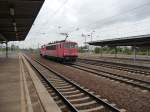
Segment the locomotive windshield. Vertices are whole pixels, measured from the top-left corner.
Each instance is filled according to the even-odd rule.
[[[77,48],[77,44],[75,43],[65,43],[64,46],[64,48]]]

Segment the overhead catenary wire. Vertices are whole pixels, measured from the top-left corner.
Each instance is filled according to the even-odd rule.
[[[147,2],[147,3],[140,5],[131,9],[129,9],[123,12],[118,13],[120,14],[112,15],[114,16],[104,18],[95,22],[95,24],[102,22],[101,25],[104,25],[111,21],[115,21],[112,19],[117,18],[118,20],[118,17],[123,16],[127,15],[125,14],[132,12],[130,11],[134,11],[138,9],[143,8],[150,5],[150,2]],[[116,38],[117,36],[118,35],[119,36],[120,35],[121,36],[124,34],[119,34],[121,33],[118,34],[118,33],[116,34],[115,33],[116,37],[115,35]],[[93,22],[91,26],[91,24],[85,26],[88,26],[86,27],[93,26]],[[136,22],[134,25],[136,25],[141,22]],[[127,31],[129,32],[125,32],[129,34],[130,33],[131,35],[131,31]],[[105,29],[105,31],[110,31],[106,29]],[[135,29],[134,31],[134,36],[135,34]],[[140,32],[138,30],[140,29],[138,29],[137,32]],[[105,37],[107,37],[106,34]],[[82,29],[84,28],[79,28]],[[133,25],[133,23],[131,24]],[[94,30],[96,30],[95,28]]]
[[[128,9],[125,11],[123,11],[118,14],[116,14],[112,16],[101,19],[95,22],[95,24],[100,23],[103,25],[106,24],[112,20],[109,19],[119,18],[117,17],[124,16],[128,13],[132,12],[133,11],[137,11],[135,10],[140,9],[150,5],[150,2],[147,3],[143,4],[133,8]],[[53,12],[51,16],[53,18],[47,19],[47,21],[45,21],[45,23],[46,25],[48,20],[49,21],[51,21],[57,13],[61,10],[62,10],[62,8],[66,5],[69,0],[63,0],[65,1],[61,4],[63,5],[59,5],[61,6]],[[84,28],[80,27],[79,26],[80,30]],[[89,25],[91,25],[90,23]],[[44,24],[43,26],[45,26]],[[75,32],[74,30],[73,32]],[[71,31],[70,33],[72,33]]]
[[[125,16],[124,15],[131,12],[132,11],[134,11],[138,9],[143,8],[146,6],[150,5],[150,2],[148,2],[146,3],[133,8],[127,10],[114,15],[109,17],[106,17],[95,22],[94,23],[96,24],[102,22],[102,25],[106,24],[107,22],[108,24],[109,19],[111,21],[115,18],[117,18],[121,16]],[[90,24],[88,25],[86,26],[88,26],[92,25]]]
[[[150,5],[150,2],[148,2],[146,3],[133,8],[127,10],[119,13],[120,14],[116,14],[112,16],[101,19],[93,23],[92,24],[92,25],[90,24],[85,26],[89,27],[88,26],[93,26],[94,23],[95,24],[100,23],[101,21],[101,25],[104,25],[111,21],[113,20],[111,19],[117,18],[124,15],[125,14],[129,13],[129,12],[137,10],[137,9],[145,7],[145,6]],[[48,24],[46,23],[51,20],[52,20],[59,11],[67,4],[69,0],[65,0],[60,6],[61,7],[57,8],[51,16],[52,18],[47,20],[47,21],[44,22],[44,24]],[[82,29],[82,27],[79,28]],[[44,26],[46,25],[42,25]]]
[[[124,16],[129,13],[133,11],[137,11],[135,10],[140,9],[150,5],[150,2],[146,2],[148,3],[145,3],[136,7],[128,9],[125,11],[121,12],[118,14],[116,14],[112,16],[101,19],[95,22],[95,24],[100,23],[101,21],[101,25],[104,25],[111,21],[113,21],[114,18],[118,18],[117,19],[119,18],[117,17]],[[93,26],[90,24],[88,26],[87,24],[87,28],[89,26]],[[80,29],[83,29],[81,26]],[[137,25],[137,22],[136,23]],[[139,23],[140,23],[140,22],[139,21]],[[94,30],[95,30],[95,29],[94,28]]]
[[[52,20],[53,17],[54,18],[57,13],[67,4],[69,0],[64,0],[64,2],[60,5],[61,6],[57,8],[51,15],[52,18],[50,19],[47,19],[48,20],[44,22],[44,24],[48,24],[46,23],[50,20]]]

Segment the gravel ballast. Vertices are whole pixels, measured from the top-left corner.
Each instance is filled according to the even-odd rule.
[[[103,78],[87,72],[75,69],[65,65],[57,63],[41,58],[39,60],[43,63],[65,76],[77,82],[81,85],[85,87],[90,89],[99,95],[103,98],[105,98],[109,101],[116,104],[118,107],[126,109],[129,112],[149,112],[150,110],[150,93],[149,91],[145,91],[126,84],[120,83],[109,79]]]

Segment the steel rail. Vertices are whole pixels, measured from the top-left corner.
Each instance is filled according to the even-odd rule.
[[[95,74],[99,76],[105,77],[111,79],[121,82],[128,84],[133,85],[140,88],[145,89],[150,91],[150,86],[146,86],[138,84],[135,84],[139,82],[143,84],[143,83],[147,84],[147,82],[136,79],[123,76],[121,76],[111,73],[105,71],[101,71],[93,68],[87,67],[80,65],[75,64],[75,67],[73,64],[71,67],[79,69],[87,72]],[[136,83],[124,80],[125,79],[120,79],[119,80],[119,76],[121,78],[126,78],[126,79],[136,81],[134,80],[138,81]],[[109,74],[107,75],[103,75],[105,74],[94,72],[96,71],[90,71],[93,70],[99,71],[105,73]],[[111,76],[115,76],[118,77],[118,78],[113,77]],[[79,68],[82,67],[84,68]],[[148,84],[150,84],[149,82]],[[87,69],[84,69],[85,68]]]
[[[128,71],[134,73],[138,73],[142,74],[146,76],[150,76],[150,71],[139,70],[138,68],[139,68],[142,69],[140,68],[145,69],[150,69],[150,67],[146,67],[142,66],[134,65],[125,64],[121,63],[109,62],[98,60],[84,59],[78,59],[79,62],[88,63],[88,64],[100,66],[99,64],[102,63],[103,64],[107,64],[103,66],[105,67],[109,66],[116,69],[121,68],[121,70],[126,71]],[[86,61],[88,62],[85,62]],[[138,72],[137,70],[138,69]]]
[[[25,57],[27,60],[32,66],[40,75],[44,80],[44,82],[45,80],[47,84],[51,87],[52,87],[52,88],[56,93],[57,95],[58,93],[59,97],[61,97],[66,105],[67,105],[72,112],[79,112],[76,107],[75,107],[62,95],[51,83],[46,77],[47,76],[45,76],[40,72],[41,71],[37,69],[33,64],[27,57],[26,55]]]
[[[67,82],[73,85],[81,91],[85,93],[98,102],[102,104],[106,107],[113,111],[114,112],[121,112],[121,109],[119,109],[113,106],[107,102],[104,101],[98,97],[94,95],[86,90],[82,88],[78,85],[71,81],[69,80],[71,79],[66,78],[66,77],[61,75],[61,74],[57,72],[45,65],[39,62],[38,60],[32,59],[33,60],[48,70],[53,73],[57,76],[61,78]],[[52,88],[55,88],[54,90],[59,93],[62,98],[65,100],[66,100],[66,101],[69,106],[70,107],[74,110],[76,110],[72,112],[78,111],[64,96],[60,93],[58,92],[60,91],[56,91],[58,90],[54,87]],[[39,72],[42,77],[44,77],[44,79],[45,79],[48,84],[49,82],[49,85],[52,86],[50,83],[51,82]],[[27,59],[30,63],[31,65],[31,62]],[[27,58],[26,55],[25,57]]]
[[[97,69],[84,66],[85,65],[73,64],[75,65],[88,68],[89,69],[94,70],[98,72],[102,72],[108,74],[115,76],[121,77],[125,78],[129,80],[133,80],[141,83],[150,84],[150,82],[145,81],[138,79],[132,78],[130,77],[117,74],[114,74],[114,73],[103,70],[101,70]]]

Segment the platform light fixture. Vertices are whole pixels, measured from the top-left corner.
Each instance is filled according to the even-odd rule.
[[[16,33],[17,31],[17,27],[15,25],[14,30]]]
[[[14,25],[12,26],[16,26],[16,22],[11,23]]]
[[[14,20],[12,23],[14,27],[14,31],[17,32],[17,28],[16,23]]]
[[[15,15],[14,7],[13,9],[11,6],[10,11],[10,15],[13,16]]]

